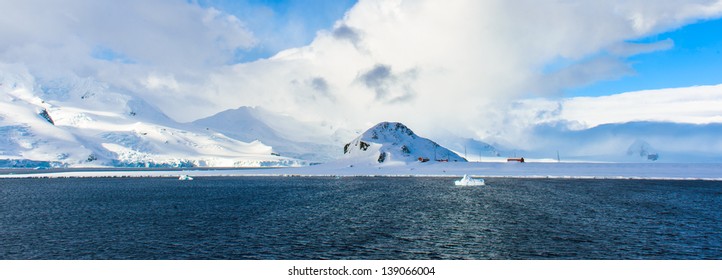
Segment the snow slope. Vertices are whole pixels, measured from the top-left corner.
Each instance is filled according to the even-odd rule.
[[[196,129],[174,122],[155,107],[130,93],[122,92],[92,79],[74,76],[54,81],[38,81],[22,67],[17,65],[0,64],[0,167],[67,166],[216,166],[292,166],[305,165],[305,161],[272,155],[272,148],[258,141],[240,141],[219,133]]]
[[[558,152],[562,161],[611,162],[651,162],[650,155],[654,155],[656,162],[722,162],[722,123],[691,124],[644,121],[604,124],[582,129],[560,122],[539,123],[529,132],[511,143],[491,145],[464,135],[456,136],[439,128],[434,138],[440,142],[423,141],[406,127],[396,127],[396,123],[387,123],[386,127],[375,127],[349,143],[357,134],[334,122],[310,123],[259,108],[241,107],[189,123],[181,124],[169,118],[155,106],[136,95],[91,78],[67,76],[53,80],[39,80],[20,65],[0,63],[0,167],[107,166],[294,166],[342,159],[347,162],[360,161],[377,164],[383,153],[383,164],[416,161],[420,157],[432,160],[463,160],[459,155],[465,155],[472,161],[503,161],[507,157],[522,156],[531,161],[539,160],[556,161]],[[718,86],[704,91],[716,95]],[[710,110],[706,113],[719,115],[719,111]],[[351,149],[343,150],[347,142]],[[362,142],[368,145],[363,152]]]
[[[438,139],[440,143],[445,144],[444,146],[447,147],[459,155],[461,155],[469,161],[504,161],[507,159],[502,156],[503,151],[492,145],[483,141],[470,138],[464,138],[460,137],[450,138],[444,139]]]
[[[276,114],[258,107],[243,107],[232,109],[221,112],[209,117],[197,120],[189,124],[196,128],[220,133],[237,140],[246,142],[259,141],[273,148],[274,153],[295,158],[318,162],[326,162],[342,156],[341,143],[349,138],[350,132],[330,125],[305,123],[288,116]]]
[[[540,125],[536,127],[529,137],[534,140],[534,145],[519,153],[526,157],[537,158],[556,158],[556,151],[559,151],[562,161],[596,161],[619,162],[649,162],[648,155],[653,154],[658,155],[657,162],[722,162],[722,124],[717,123],[703,124],[690,124],[659,122],[628,122],[630,123],[606,124],[580,130],[572,130],[560,125]]]
[[[410,129],[401,123],[395,122],[382,122],[369,129],[355,139],[348,143],[343,148],[345,156],[343,159],[344,164],[356,162],[361,163],[370,164],[400,164],[414,162],[418,162],[419,158],[431,161],[441,160],[453,162],[466,162],[466,159],[430,140],[417,135]]]

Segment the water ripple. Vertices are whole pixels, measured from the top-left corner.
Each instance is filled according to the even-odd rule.
[[[488,186],[467,188],[453,186],[453,178],[303,178],[243,177],[239,178],[203,178],[185,182],[164,178],[69,179],[32,179],[0,180],[0,258],[5,259],[718,259],[722,258],[722,215],[718,208],[722,203],[722,183],[697,181],[531,179],[487,179]]]

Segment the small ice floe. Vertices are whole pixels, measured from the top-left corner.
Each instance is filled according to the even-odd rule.
[[[191,176],[187,175],[183,174],[185,175],[180,175],[178,179],[179,180],[193,180],[193,178]]]
[[[455,183],[456,186],[481,186],[485,185],[484,179],[475,179],[465,174],[460,180],[456,180]]]

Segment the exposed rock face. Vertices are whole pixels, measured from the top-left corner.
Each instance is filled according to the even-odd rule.
[[[39,115],[40,116],[45,119],[45,120],[53,125],[55,125],[55,123],[54,121],[46,109],[42,109],[42,111],[38,113]]]

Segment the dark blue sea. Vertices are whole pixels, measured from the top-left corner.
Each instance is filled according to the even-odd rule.
[[[532,179],[487,179],[487,187],[456,187],[452,178],[407,178],[353,177],[340,179],[321,177],[205,177],[183,182],[173,178],[0,179],[0,259],[722,259],[722,182],[702,181]]]

